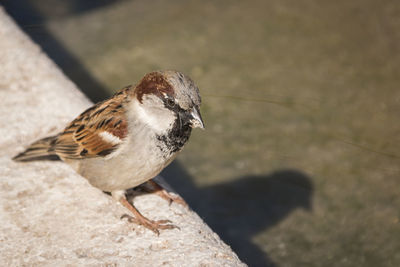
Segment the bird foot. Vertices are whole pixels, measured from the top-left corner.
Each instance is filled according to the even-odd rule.
[[[167,191],[158,184],[155,182],[151,180],[150,180],[146,183],[149,184],[152,189],[151,189],[148,187],[145,188],[145,191],[146,189],[148,193],[155,193],[162,198],[168,201],[170,206],[173,202],[179,204],[187,208],[189,206],[188,205],[185,200],[181,197]]]
[[[183,198],[177,195],[174,195],[170,193],[163,189],[164,190],[158,191],[155,193],[160,196],[162,198],[168,201],[169,203],[170,206],[173,202],[181,205],[185,207],[188,207],[188,205]]]
[[[120,203],[132,212],[133,216],[132,216],[125,214],[120,219],[127,218],[129,222],[135,223],[143,226],[152,231],[158,235],[160,234],[159,230],[168,229],[173,229],[175,228],[180,229],[180,228],[172,224],[170,220],[160,220],[154,221],[147,218],[140,213],[133,204],[129,203],[125,197],[123,197],[119,199]]]
[[[170,223],[173,223],[169,220],[160,220],[154,221],[147,218],[143,216],[141,217],[134,217],[127,214],[121,215],[121,219],[127,218],[129,222],[138,224],[143,226],[152,231],[158,235],[160,234],[159,230],[169,229],[173,229],[175,228],[180,230],[181,229],[177,226]]]

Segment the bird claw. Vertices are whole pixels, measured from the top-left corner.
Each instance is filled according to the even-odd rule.
[[[185,207],[188,207],[188,205],[183,198],[179,196],[173,195],[170,193],[166,191],[165,190],[162,194],[161,192],[162,196],[161,197],[165,199],[169,202],[169,205],[173,204],[171,203],[176,203],[181,205]]]
[[[151,180],[150,179],[147,183],[148,186],[143,189],[150,193],[155,193],[162,198],[168,201],[169,205],[170,205],[174,202],[183,206],[184,207],[188,208],[188,205],[184,199],[178,195],[176,195],[167,191],[158,184],[155,182]]]
[[[129,222],[133,223],[140,224],[136,218],[132,216],[127,214],[123,214],[120,218],[121,220],[126,218],[128,221]]]
[[[156,234],[158,235],[160,234],[159,230],[170,229],[181,229],[177,226],[170,223],[173,223],[169,220],[159,220],[155,221],[148,219],[144,217],[142,218],[138,218],[131,216],[127,214],[121,215],[121,219],[127,218],[129,222],[144,226],[146,228],[152,231]]]

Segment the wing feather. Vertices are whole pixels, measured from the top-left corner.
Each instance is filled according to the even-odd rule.
[[[99,157],[103,157],[111,153],[117,149],[126,137],[128,133],[126,115],[123,106],[127,101],[129,86],[117,93],[111,99],[99,103],[88,109],[80,115],[65,128],[63,132],[59,134],[52,149],[62,158],[77,159]]]

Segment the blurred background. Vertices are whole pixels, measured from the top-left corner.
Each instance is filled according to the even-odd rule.
[[[252,1],[132,0],[0,0],[1,4],[27,34],[47,53],[90,99],[96,102],[104,99],[120,88],[136,82],[147,72],[163,69],[176,69],[188,74],[199,86],[203,99],[202,112],[207,131],[194,131],[189,143],[178,159],[161,174],[205,221],[249,266],[400,266],[400,123],[400,3],[396,0],[340,0],[336,1],[256,0]]]

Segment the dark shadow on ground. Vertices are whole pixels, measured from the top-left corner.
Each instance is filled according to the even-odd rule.
[[[203,188],[197,188],[194,184],[192,179],[179,162],[175,162],[161,174],[166,180],[188,203],[223,240],[232,247],[241,259],[250,266],[278,266],[257,246],[250,239],[259,232],[267,230],[282,221],[293,211],[298,208],[303,208],[310,211],[313,191],[313,187],[310,177],[297,170],[282,170],[264,175],[259,175],[239,177],[230,182],[218,184]]]
[[[12,16],[17,23],[44,51],[63,71],[93,102],[97,102],[106,98],[110,95],[105,89],[103,85],[97,81],[76,57],[59,41],[54,36],[46,27],[45,22],[53,17],[60,17],[87,12],[93,9],[100,8],[110,4],[113,4],[121,0],[100,0],[92,1],[70,0],[0,0],[0,4],[4,6],[8,14]]]
[[[313,190],[311,179],[301,172],[294,170],[284,170],[269,174],[258,176],[239,177],[228,183],[218,184],[204,188],[197,188],[192,179],[179,162],[176,161],[161,173],[172,186],[206,222],[215,231],[229,244],[242,260],[251,266],[276,266],[260,248],[251,242],[251,238],[259,232],[270,228],[282,221],[296,208],[302,208],[310,209]],[[51,33],[45,26],[45,22],[51,18],[72,15],[103,7],[124,0],[99,0],[93,1],[71,0],[0,0],[0,2],[19,25],[44,51],[85,94],[95,103],[109,96],[103,85],[98,82],[73,54],[59,41]]]

